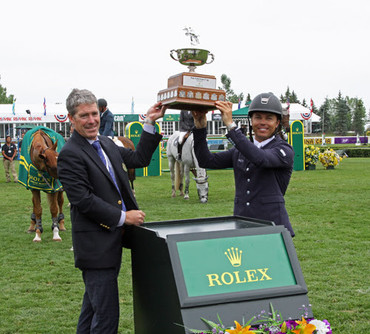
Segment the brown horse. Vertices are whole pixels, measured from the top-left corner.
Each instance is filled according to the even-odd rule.
[[[32,164],[36,167],[38,171],[47,172],[52,177],[56,179],[58,178],[57,173],[57,162],[58,152],[56,151],[57,145],[57,140],[54,144],[47,134],[41,130],[39,130],[34,133],[30,151],[30,157]],[[63,195],[63,191],[57,191],[52,193],[47,193],[47,196],[50,208],[52,220],[53,241],[62,241],[58,231],[65,231],[64,221],[63,206],[64,200]],[[31,189],[32,194],[33,210],[31,217],[31,224],[28,230],[29,233],[36,232],[36,237],[32,240],[35,242],[41,242],[41,234],[43,230],[41,219],[42,213],[40,190]],[[44,179],[46,183],[48,181]]]
[[[134,150],[135,150],[135,148],[134,144],[131,139],[127,138],[128,137],[118,136],[120,137],[116,137],[112,140],[119,146],[122,146],[129,149]],[[135,196],[135,192],[133,182],[136,178],[135,169],[128,169],[128,175],[132,190],[132,191]],[[118,142],[117,143],[117,138],[120,141]]]

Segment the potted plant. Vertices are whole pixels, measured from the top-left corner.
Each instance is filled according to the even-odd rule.
[[[338,165],[342,160],[338,153],[336,153],[333,149],[329,148],[319,154],[319,159],[320,161],[326,169],[334,169],[334,167]]]
[[[218,315],[218,324],[214,322],[201,318],[207,325],[211,329],[206,331],[190,329],[191,333],[202,334],[255,334],[259,333],[264,334],[279,334],[283,333],[288,334],[332,334],[332,330],[330,324],[327,320],[320,320],[307,318],[307,314],[302,315],[301,320],[291,320],[283,321],[280,313],[276,312],[270,303],[271,312],[262,311],[258,316],[252,318],[246,323],[242,325],[235,321],[235,327],[225,327]],[[254,321],[254,325],[250,324]]]
[[[316,167],[316,165],[319,160],[320,149],[319,148],[314,146],[315,145],[306,145],[304,146],[305,152],[305,169],[308,170],[314,170]]]

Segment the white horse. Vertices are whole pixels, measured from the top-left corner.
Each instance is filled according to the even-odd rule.
[[[206,203],[208,200],[208,186],[206,170],[202,168],[200,168],[194,152],[194,142],[192,134],[187,138],[182,147],[181,161],[175,160],[178,154],[178,150],[177,143],[178,145],[179,132],[175,132],[168,140],[167,145],[167,156],[171,175],[172,187],[172,197],[176,197],[176,190],[180,190],[180,196],[184,196],[184,199],[189,199],[189,185],[190,179],[189,174],[190,170],[193,172],[198,192],[199,199],[201,203]],[[183,191],[183,179],[185,173],[185,194]]]

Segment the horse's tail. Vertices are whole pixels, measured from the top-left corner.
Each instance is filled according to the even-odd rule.
[[[181,167],[180,162],[176,161],[175,162],[175,190],[179,190],[180,189],[180,185],[182,181],[180,177],[180,169]]]

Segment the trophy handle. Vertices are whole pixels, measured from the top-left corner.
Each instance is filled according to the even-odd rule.
[[[175,60],[175,61],[179,61],[179,59],[176,59],[173,55],[172,53],[175,52],[177,53],[177,50],[174,49],[170,51],[170,54],[171,58]]]
[[[206,62],[206,64],[209,64],[213,62],[214,60],[214,55],[211,53],[209,53],[209,56],[212,58],[210,62]]]

